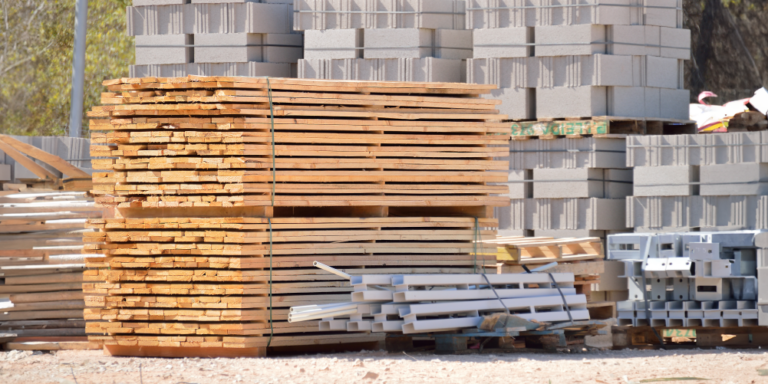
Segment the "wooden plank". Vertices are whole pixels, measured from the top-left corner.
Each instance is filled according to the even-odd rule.
[[[13,159],[17,162],[42,179],[57,179],[55,175],[41,166],[12,147],[4,142],[0,142],[0,151],[2,151]]]
[[[33,146],[22,142],[6,135],[0,135],[0,141],[1,141],[22,153],[27,155],[33,158],[44,162],[61,172],[61,173],[70,177],[81,178],[90,178],[90,174],[87,173],[72,165],[65,160],[57,156],[44,151]]]
[[[197,357],[200,358],[233,358],[256,357],[263,357],[267,356],[266,347],[244,348],[204,347],[175,347],[133,346],[105,345],[103,349],[105,354],[111,356],[153,357],[176,358],[182,357],[187,358]]]
[[[10,342],[5,344],[5,350],[28,350],[30,351],[45,350],[97,350],[101,347],[96,343],[85,341],[26,341],[22,342],[18,341]]]

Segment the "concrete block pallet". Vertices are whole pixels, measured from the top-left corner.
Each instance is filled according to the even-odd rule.
[[[383,341],[382,336],[356,332],[344,334],[322,332],[317,323],[286,323],[290,306],[340,302],[349,297],[350,285],[343,279],[312,267],[316,261],[340,268],[348,274],[471,273],[477,265],[494,264],[495,257],[477,241],[494,238],[498,221],[492,218],[492,206],[507,204],[506,187],[486,185],[506,177],[491,171],[508,168],[507,162],[488,159],[507,156],[508,149],[492,147],[509,142],[508,129],[494,109],[495,102],[473,96],[489,91],[489,86],[436,83],[353,82],[289,79],[188,77],[169,79],[124,79],[106,82],[105,105],[91,110],[92,155],[107,158],[93,162],[103,172],[94,177],[97,204],[114,208],[116,217],[90,223],[98,231],[86,237],[88,248],[105,254],[107,260],[91,263],[85,277],[93,285],[86,299],[87,328],[93,340],[103,341],[110,353],[122,355],[229,356],[264,355],[269,348]]]
[[[190,75],[213,76],[265,76],[296,77],[296,63],[303,55],[303,35],[292,29],[291,2],[202,1],[189,3],[185,2],[163,3],[139,2],[127,8],[128,35],[136,37],[136,62],[130,68],[130,76],[183,76]]]

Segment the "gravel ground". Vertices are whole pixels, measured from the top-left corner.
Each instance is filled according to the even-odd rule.
[[[637,383],[656,382],[681,383],[768,383],[768,356],[762,350],[695,350],[653,351],[631,350],[627,351],[598,351],[576,354],[517,353],[450,356],[427,353],[390,354],[383,351],[369,351],[335,354],[262,358],[214,359],[177,359],[109,357],[98,351],[62,351],[51,353],[20,351],[0,352],[0,384],[29,383],[85,384],[90,383],[199,383],[377,383],[553,383]]]

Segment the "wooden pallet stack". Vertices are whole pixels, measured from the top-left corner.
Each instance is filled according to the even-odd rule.
[[[84,228],[87,219],[101,217],[101,211],[94,206],[93,199],[82,192],[42,191],[36,192],[22,192],[10,191],[0,192],[0,333],[12,333],[18,336],[13,348],[24,348],[24,342],[44,340],[48,342],[85,340],[85,327],[83,318],[84,298],[82,287],[84,264],[82,236],[89,231]]]
[[[492,159],[508,155],[509,129],[495,109],[496,102],[478,97],[494,87],[463,84],[336,81],[290,79],[185,77],[109,80],[102,106],[91,110],[92,156],[110,159],[94,160],[94,168],[107,171],[93,175],[98,205],[114,209],[114,217],[90,222],[99,231],[86,237],[88,251],[106,254],[105,262],[94,261],[86,273],[87,331],[112,354],[179,356],[264,356],[266,348],[382,341],[381,336],[348,332],[320,333],[316,322],[290,324],[285,320],[290,306],[346,301],[351,290],[348,281],[311,266],[316,260],[352,274],[401,273],[471,273],[495,259],[492,247],[485,247],[480,241],[494,238],[497,225],[491,207],[507,204],[507,187],[491,184],[506,181],[507,162]]]
[[[544,272],[557,273],[569,272],[574,274],[577,292],[586,296],[591,319],[609,319],[615,317],[615,302],[606,302],[590,295],[593,286],[600,283],[600,274],[604,272],[604,255],[602,239],[596,237],[586,238],[563,238],[508,236],[486,241],[486,244],[497,246],[496,255],[498,273],[526,273],[524,266],[530,270],[555,262],[556,266],[544,270]]]

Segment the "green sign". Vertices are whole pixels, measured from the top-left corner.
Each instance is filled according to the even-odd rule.
[[[662,332],[662,337],[683,337],[692,339],[697,337],[695,329],[664,329]]]
[[[605,120],[578,120],[576,121],[557,121],[543,122],[539,121],[523,122],[513,122],[511,126],[511,136],[533,136],[556,135],[576,135],[599,134],[605,134],[609,133],[609,121]]]

